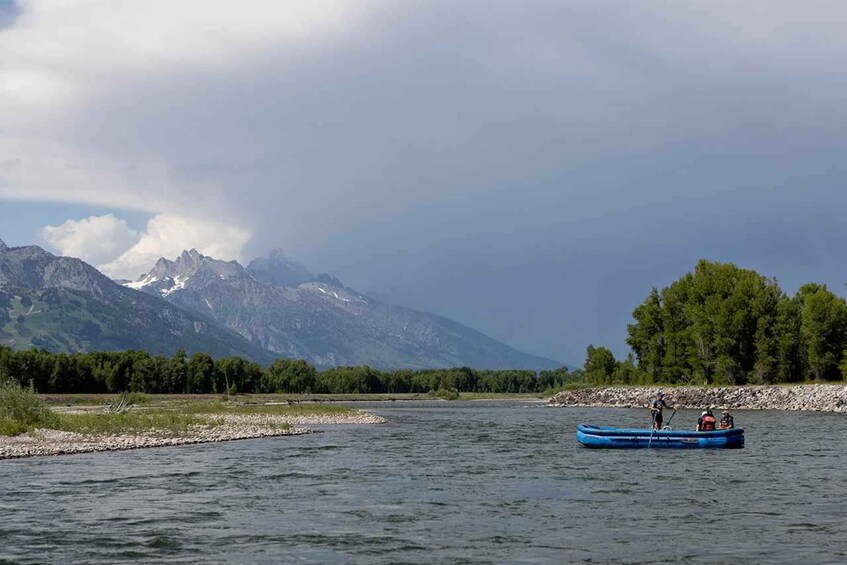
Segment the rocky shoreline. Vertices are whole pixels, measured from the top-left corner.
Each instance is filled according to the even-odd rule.
[[[613,386],[570,390],[557,393],[547,403],[551,406],[644,408],[660,389],[664,391],[667,404],[682,409],[700,409],[710,406],[735,410],[769,410],[847,412],[847,385],[835,384],[816,384],[812,385],[773,385],[714,387],[685,386],[681,387],[665,387]]]
[[[143,433],[115,435],[89,435],[49,429],[37,429],[22,435],[11,437],[0,436],[0,460],[6,459],[135,449],[228,441],[316,433],[312,428],[295,426],[351,424],[377,424],[387,422],[384,418],[357,409],[348,413],[336,414],[281,415],[271,414],[231,414],[210,416],[210,424],[193,426],[184,434],[174,435],[152,430]]]

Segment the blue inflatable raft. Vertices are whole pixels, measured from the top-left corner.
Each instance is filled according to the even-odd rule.
[[[595,426],[580,424],[577,428],[576,438],[584,446],[594,448],[700,448],[744,448],[744,432],[742,428],[704,432],[680,430],[656,430],[632,428],[622,428]]]

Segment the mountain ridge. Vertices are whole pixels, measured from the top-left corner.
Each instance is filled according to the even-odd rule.
[[[191,353],[205,352],[217,357],[239,355],[267,363],[272,360],[272,355],[206,317],[187,311],[167,302],[119,285],[82,260],[54,255],[37,246],[8,247],[4,243],[0,248],[0,344],[18,347],[40,347],[57,352],[72,352],[100,350],[144,349],[157,354],[172,354],[179,348]]]
[[[369,365],[379,369],[470,367],[482,369],[524,368],[537,370],[562,366],[559,362],[519,351],[478,331],[443,316],[392,305],[356,291],[327,273],[314,274],[303,264],[278,250],[250,262],[246,267],[235,261],[222,261],[189,249],[172,260],[161,257],[151,270],[134,281],[113,281],[80,259],[54,255],[35,245],[10,247],[0,240],[0,345],[43,348],[56,352],[140,349],[156,354],[171,354],[182,348],[189,353],[206,352],[216,357],[238,355],[265,364],[278,357],[301,358],[320,368],[344,365]]]
[[[245,267],[234,261],[227,262],[205,256],[193,249],[185,251],[173,261],[162,257],[149,272],[127,286],[162,298],[189,310],[208,314],[231,330],[279,355],[302,358],[319,367],[366,364],[381,368],[434,368],[465,365],[477,368],[521,368],[542,369],[560,367],[562,363],[519,351],[480,332],[442,316],[387,304],[345,286],[337,279],[326,273],[315,275],[301,263],[278,251],[253,260]]]

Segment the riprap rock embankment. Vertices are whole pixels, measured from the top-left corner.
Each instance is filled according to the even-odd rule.
[[[658,387],[615,386],[569,390],[557,393],[547,403],[552,406],[615,407],[645,407],[660,389],[664,392],[666,402],[673,407],[683,409],[700,409],[711,406],[736,410],[761,409],[774,410],[847,412],[847,385],[821,384],[817,385],[777,385],[710,387],[687,386],[662,388]]]

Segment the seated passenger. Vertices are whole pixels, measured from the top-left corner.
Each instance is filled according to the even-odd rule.
[[[706,411],[702,412],[701,416],[698,420],[697,424],[696,431],[700,432],[705,431],[714,431],[716,428],[716,420],[711,410]]]
[[[722,429],[734,429],[734,419],[728,410],[722,410],[722,417],[720,421],[719,428]]]

